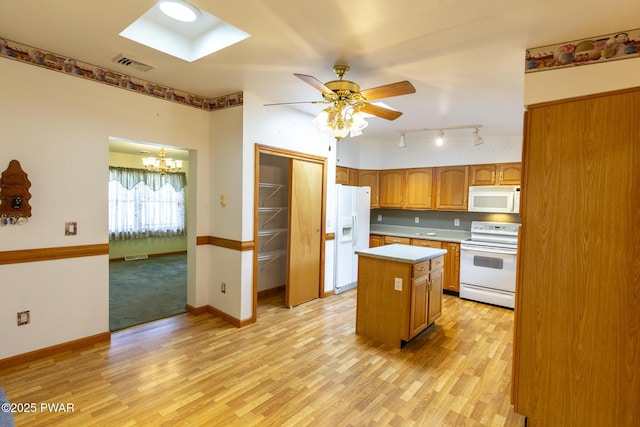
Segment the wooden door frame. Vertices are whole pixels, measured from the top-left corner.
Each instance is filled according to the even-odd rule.
[[[320,235],[320,274],[319,287],[318,291],[321,298],[326,296],[324,291],[325,275],[326,225],[326,207],[327,185],[327,158],[280,148],[262,145],[256,143],[254,157],[254,222],[253,239],[254,243],[253,260],[253,296],[252,321],[257,321],[258,279],[258,254],[259,192],[260,164],[260,154],[267,154],[292,159],[302,160],[317,163],[322,166],[322,200],[321,223],[322,229]]]

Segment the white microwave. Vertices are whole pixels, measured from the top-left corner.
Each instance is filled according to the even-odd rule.
[[[510,213],[518,213],[520,204],[520,186],[469,186],[468,211],[479,212]]]

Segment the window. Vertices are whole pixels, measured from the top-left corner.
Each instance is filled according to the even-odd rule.
[[[186,178],[184,173],[170,173],[162,174],[145,170],[115,167],[110,167],[109,192],[109,232],[110,240],[122,240],[154,237],[183,236],[185,232],[185,192]]]

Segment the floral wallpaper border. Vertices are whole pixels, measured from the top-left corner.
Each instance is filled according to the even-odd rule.
[[[607,61],[640,57],[640,28],[586,39],[535,48],[527,49],[525,60],[525,73],[589,64],[606,62]]]
[[[114,87],[139,93],[197,108],[211,111],[243,105],[243,93],[239,92],[227,95],[209,99],[189,93],[133,77],[117,72],[83,62],[9,40],[0,37],[0,57],[3,57],[42,67],[74,76],[106,84]]]

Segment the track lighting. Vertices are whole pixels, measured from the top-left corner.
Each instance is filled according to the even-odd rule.
[[[406,148],[406,145],[405,132],[401,132],[399,144],[398,146],[401,148]]]
[[[414,132],[437,131],[437,136],[434,143],[438,146],[444,145],[444,131],[466,129],[474,129],[473,136],[473,141],[475,147],[484,143],[483,138],[479,134],[479,129],[484,126],[480,124],[477,125],[468,125],[456,126],[441,128],[429,128],[410,130],[405,130],[401,131],[400,136],[400,140],[398,146],[401,148],[406,148],[406,138],[405,134],[408,132]]]

